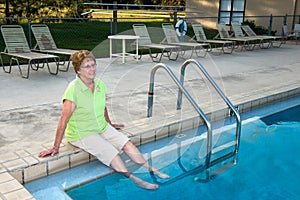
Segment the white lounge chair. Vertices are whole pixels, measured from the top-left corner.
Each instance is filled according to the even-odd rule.
[[[257,41],[257,39],[254,40],[250,38],[242,37],[231,37],[228,32],[226,25],[222,23],[218,23],[217,26],[218,32],[219,32],[217,36],[214,37],[214,39],[217,39],[231,41],[235,41],[237,45],[238,46],[236,47],[241,46],[241,51],[246,50],[253,50],[256,44],[252,41]]]
[[[211,40],[207,39],[206,35],[203,28],[201,24],[197,23],[193,23],[192,26],[194,33],[194,37],[191,39],[194,39],[195,38],[197,42],[203,43],[207,43],[210,45],[211,52],[215,55],[219,55],[223,53],[231,54],[233,51],[235,43],[234,41],[216,40]],[[215,50],[217,50],[217,53],[213,53],[213,49],[211,47],[213,45]]]
[[[300,24],[296,24],[295,23],[293,32],[289,32],[288,29],[287,25],[283,25],[283,36],[284,36],[286,40],[291,39],[292,39],[296,40],[296,44],[298,44],[298,40],[300,39]]]
[[[61,61],[60,65],[64,65],[67,60],[67,66],[63,69],[59,69],[59,71],[68,71],[70,63],[70,60],[71,56],[76,50],[67,49],[57,48],[56,44],[49,29],[47,25],[43,24],[34,24],[30,26],[33,33],[37,43],[34,49],[32,50],[37,51],[44,53],[48,53],[60,56],[60,61],[62,60],[62,56],[67,57],[61,64]]]
[[[169,60],[177,60],[179,53],[180,48],[177,46],[172,45],[168,45],[153,43],[152,42],[148,31],[146,25],[142,24],[133,24],[133,29],[136,35],[140,37],[139,39],[138,46],[148,50],[150,56],[153,62],[160,62],[163,55],[167,57],[168,57]],[[161,52],[159,53],[153,53],[152,50],[158,50]],[[172,54],[176,54],[173,56],[172,58]]]
[[[164,38],[163,42],[170,45],[176,45],[181,47],[182,52],[182,56],[184,55],[186,50],[190,50],[192,51],[189,57],[187,58],[191,58],[192,57],[194,53],[199,57],[205,57],[207,53],[207,49],[206,49],[203,47],[209,48],[209,44],[207,43],[186,42],[180,42],[172,23],[163,23],[162,26],[165,36],[165,40]]]
[[[241,27],[245,32],[248,36],[256,38],[260,38],[264,40],[268,40],[271,41],[271,46],[274,47],[280,47],[285,41],[283,36],[276,36],[262,35],[258,35],[253,31],[249,25],[242,25]],[[278,45],[273,45],[276,44]]]
[[[294,26],[294,30],[293,34],[295,38],[297,41],[296,41],[297,43],[300,37],[300,24],[295,24]]]
[[[59,58],[55,55],[32,52],[29,47],[23,28],[19,25],[2,25],[1,28],[2,35],[6,46],[0,57],[2,66],[3,66],[3,70],[7,73],[11,73],[11,69],[14,61],[15,61],[19,69],[19,71],[22,77],[28,79],[29,77],[30,68],[36,71],[40,68],[43,68],[46,63],[50,74],[56,75],[58,72],[58,64]],[[24,75],[21,68],[19,59],[28,60],[27,73]],[[10,65],[8,71],[3,64],[2,54],[5,55],[10,56]],[[56,69],[52,72],[49,64],[49,60],[54,60]]]
[[[254,46],[254,48],[257,43],[260,48],[270,48],[272,43],[271,40],[274,40],[269,38],[254,37],[245,35],[242,29],[242,25],[241,24],[236,22],[232,22],[231,25],[234,35],[235,38],[242,38],[249,39]]]

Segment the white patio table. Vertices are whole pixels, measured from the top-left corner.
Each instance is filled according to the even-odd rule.
[[[139,36],[129,35],[112,35],[107,37],[110,39],[110,58],[111,60],[113,56],[122,57],[122,63],[125,63],[125,57],[131,56],[136,57],[137,62],[138,60],[138,42]],[[120,53],[112,53],[112,40],[122,40],[122,52]],[[127,53],[126,50],[126,40],[135,40],[136,48],[136,52],[135,54]]]

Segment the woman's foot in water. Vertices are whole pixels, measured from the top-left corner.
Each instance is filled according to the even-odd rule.
[[[170,178],[170,176],[159,171],[155,169],[154,170],[153,168],[152,173],[158,176],[159,178],[166,179]]]
[[[137,186],[148,190],[155,190],[159,188],[159,185],[150,183],[143,180],[131,174],[129,177]]]

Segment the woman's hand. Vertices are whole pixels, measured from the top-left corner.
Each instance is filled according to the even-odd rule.
[[[118,130],[124,127],[124,124],[111,124],[114,128]]]
[[[46,150],[43,151],[39,153],[38,157],[44,157],[49,155],[53,156],[59,152],[59,149],[57,147],[53,147],[53,148]]]
[[[56,132],[56,135],[54,145],[51,149],[45,150],[39,153],[38,156],[38,157],[42,157],[49,156],[47,155],[53,156],[59,152],[59,147],[61,143],[67,123],[70,118],[76,107],[75,103],[72,102],[72,101],[65,99],[63,103],[62,113],[60,119]]]

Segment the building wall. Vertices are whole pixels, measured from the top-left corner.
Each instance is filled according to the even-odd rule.
[[[281,34],[281,31],[284,20],[285,15],[300,15],[300,0],[246,0],[245,16],[246,16],[245,20],[254,21],[257,26],[262,26],[268,28],[270,24],[270,16],[272,13],[272,30],[277,31],[276,34]],[[219,4],[219,0],[186,0],[187,11],[186,16],[188,24],[194,22],[199,23],[208,28],[216,29],[216,24],[218,21]],[[300,23],[299,17],[293,18],[292,16],[288,16],[287,21],[287,25],[291,31],[294,23]],[[265,17],[257,17],[258,16],[267,16]],[[255,15],[256,17],[250,17]],[[199,18],[203,16],[205,18]]]
[[[215,29],[216,28],[216,24],[218,20],[219,4],[219,0],[186,0],[187,12],[186,14],[187,22],[193,23],[191,22],[200,23],[206,27]],[[214,17],[212,18],[199,18],[201,17]]]

